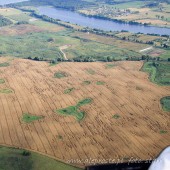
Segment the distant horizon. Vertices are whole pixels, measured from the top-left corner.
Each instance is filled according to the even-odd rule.
[[[27,0],[1,0],[0,3],[0,5],[3,5],[13,3],[25,1],[29,1]]]

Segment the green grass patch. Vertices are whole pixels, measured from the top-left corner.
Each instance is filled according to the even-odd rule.
[[[76,106],[69,106],[69,107],[62,109],[57,110],[57,112],[63,115],[71,115],[75,117],[78,121],[81,121],[84,117],[85,113],[84,112],[80,112],[78,107]]]
[[[112,116],[112,118],[117,119],[121,118],[120,117],[120,115],[118,114],[116,114]]]
[[[10,64],[7,62],[3,62],[5,63],[0,63],[0,67],[8,67]]]
[[[139,1],[133,1],[131,2],[127,1],[129,2],[123,1],[121,1],[125,3],[119,3],[121,4],[118,3],[118,4],[111,6],[114,7],[121,9],[134,8],[140,8],[144,5],[143,2]],[[115,1],[118,2],[119,2],[119,0]]]
[[[3,147],[0,147],[0,170],[56,170],[80,170],[80,168],[77,168],[70,165],[65,164],[61,162],[55,160],[46,156],[36,153],[20,149],[11,148],[5,147],[1,146]]]
[[[68,75],[64,72],[59,72],[61,71],[57,72],[54,74],[55,79],[56,78],[60,78],[59,79],[66,77],[68,77]]]
[[[107,42],[102,43],[94,41],[85,41],[80,38],[75,38],[72,34],[73,32],[68,29],[64,31],[54,32],[50,32],[50,31],[50,27],[54,27],[56,25],[41,21],[40,25],[38,24],[40,20],[31,23],[40,28],[40,32],[35,32],[32,29],[30,33],[19,35],[0,35],[0,54],[4,56],[11,56],[23,58],[27,58],[29,57],[33,58],[37,57],[42,59],[54,59],[63,58],[63,55],[59,48],[60,47],[67,44],[71,44],[71,46],[64,50],[69,59],[75,58],[79,59],[83,61],[88,59],[95,60],[106,61],[108,57],[115,60],[120,59],[125,59],[132,56],[140,57],[142,55],[137,52],[130,50],[131,45],[127,46],[127,49],[120,47],[118,47],[116,41],[114,45],[107,44]],[[48,25],[49,31],[42,31],[42,25]],[[20,20],[18,15],[12,16],[15,20]],[[54,41],[50,42],[48,41],[53,36]],[[24,18],[25,21],[29,18]],[[22,19],[22,14],[21,17]]]
[[[77,121],[79,121],[83,120],[83,119],[85,116],[85,112],[80,111],[79,108],[83,105],[89,104],[93,101],[92,100],[91,98],[88,98],[84,99],[78,102],[77,105],[73,106],[69,106],[69,107],[57,110],[55,112],[60,114],[69,116],[73,116],[75,117]]]
[[[84,99],[78,102],[77,105],[79,107],[83,105],[89,104],[93,101],[92,100],[91,98],[88,98]]]
[[[61,52],[58,47],[61,43],[62,46],[62,43],[58,42],[54,42],[52,43],[48,42],[48,39],[52,37],[58,41],[59,36],[55,33],[51,33],[45,32],[34,33],[34,30],[32,30],[32,33],[30,33],[22,35],[16,35],[12,36],[6,35],[3,36],[2,34],[0,37],[0,54],[4,56],[12,56],[22,58],[27,58],[29,57],[34,58],[36,57],[46,59],[50,59],[63,58],[63,56]]]
[[[86,70],[88,74],[94,75],[96,72],[92,69],[88,69]]]
[[[0,79],[0,84],[4,84],[5,82],[5,80],[4,79]]]
[[[22,122],[23,121],[26,123],[31,123],[31,122],[39,120],[44,118],[44,116],[40,116],[32,115],[28,113],[24,113],[22,118]]]
[[[97,81],[96,84],[99,85],[104,85],[106,83],[102,81]]]
[[[149,77],[152,82],[157,84],[160,85],[164,85],[169,86],[170,84],[170,62],[145,62],[143,67],[142,70],[148,73],[149,73]]]
[[[87,85],[91,84],[91,81],[83,81],[83,85]]]
[[[166,134],[167,132],[168,131],[162,130],[160,130],[160,134]]]
[[[170,111],[170,96],[168,96],[163,98],[160,100],[160,102],[164,111]]]
[[[111,69],[111,68],[115,67],[115,64],[109,63],[110,64],[106,64],[105,68],[107,69]]]
[[[69,94],[73,91],[74,91],[75,88],[69,88],[65,90],[64,93],[65,94]]]
[[[61,140],[63,140],[63,137],[60,135],[58,135],[57,138]]]
[[[0,93],[8,94],[13,93],[13,90],[9,89],[2,89],[1,88]]]

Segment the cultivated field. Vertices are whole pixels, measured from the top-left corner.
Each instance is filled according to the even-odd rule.
[[[124,160],[130,159],[131,157],[136,158],[147,159],[154,158],[162,149],[168,145],[170,140],[169,132],[170,126],[170,113],[162,110],[160,100],[162,97],[170,95],[170,87],[163,86],[159,86],[150,82],[146,73],[139,71],[143,63],[139,62],[127,61],[111,63],[72,63],[64,62],[50,67],[48,63],[42,62],[38,62],[22,59],[13,59],[0,57],[0,77],[1,81],[0,86],[0,144],[24,148],[45,154],[53,157],[64,162],[71,163],[77,166],[84,166],[92,163],[84,160],[92,158],[100,159],[117,159],[118,157]],[[74,115],[70,112],[70,108],[74,111]],[[75,162],[69,161],[74,159]]]

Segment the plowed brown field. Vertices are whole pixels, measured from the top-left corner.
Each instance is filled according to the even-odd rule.
[[[165,147],[170,144],[170,113],[162,111],[159,99],[170,94],[170,88],[158,86],[150,82],[146,73],[139,71],[143,63],[130,61],[126,62],[116,62],[113,68],[106,69],[106,63],[70,63],[66,62],[50,67],[48,63],[31,61],[22,59],[10,60],[10,67],[0,67],[0,78],[5,79],[5,83],[0,85],[0,89],[8,88],[12,89],[15,93],[6,94],[0,93],[0,145],[8,145],[33,150],[56,158],[65,162],[67,162],[72,159],[79,159],[83,162],[75,162],[74,165],[79,166],[83,166],[92,163],[83,161],[91,158],[100,159],[115,159],[119,156],[121,158],[134,158],[149,159],[155,156]],[[94,100],[91,104],[82,106],[81,110],[86,112],[85,118],[79,122],[72,116],[65,116],[55,113],[55,110],[74,105],[80,100],[90,97]],[[27,124],[22,121],[22,117],[23,113],[29,113],[35,115],[42,115],[46,118]],[[68,73],[68,76],[60,79],[54,78],[54,72],[61,71]],[[76,89],[69,94],[64,94],[64,90],[72,87]],[[87,73],[86,69],[92,69],[97,73],[92,75]],[[82,81],[91,81],[90,85],[83,85]],[[6,58],[0,58],[0,63],[9,60]],[[106,83],[103,85],[97,85],[98,80]],[[112,117],[117,113],[120,117],[116,119]],[[164,134],[160,133],[161,129],[168,132]],[[60,135],[62,139],[57,138]]]

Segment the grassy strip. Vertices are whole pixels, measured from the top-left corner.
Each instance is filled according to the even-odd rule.
[[[167,132],[168,131],[162,130],[160,130],[160,134],[166,134]]]
[[[60,78],[59,79],[66,77],[68,77],[68,75],[64,72],[59,72],[61,71],[57,72],[54,74],[55,79],[56,78]]]
[[[160,102],[164,111],[170,111],[170,96],[168,96],[163,98],[160,100]]]
[[[5,82],[5,80],[4,79],[0,79],[0,84],[4,84]]]
[[[105,83],[106,82],[98,81],[95,83],[98,85],[104,85]]]
[[[0,93],[9,94],[14,92],[10,89],[2,89],[1,88]]]
[[[149,77],[152,82],[157,84],[160,85],[164,85],[169,86],[170,84],[170,63],[168,62],[145,62],[143,66],[142,70],[148,73],[149,73]]]
[[[92,69],[88,69],[86,70],[88,74],[94,75],[96,72]]]
[[[108,69],[115,67],[115,64],[109,63],[110,64],[106,64],[105,68]]]
[[[121,118],[120,117],[120,115],[118,114],[116,114],[112,116],[112,118],[117,119]]]
[[[69,94],[76,88],[69,88],[65,90],[64,93],[65,94]]]
[[[83,83],[83,85],[87,85],[91,84],[91,81],[83,81],[82,85]]]
[[[0,63],[0,67],[8,67],[10,64],[6,62],[2,63]]]
[[[23,116],[22,121],[24,121],[26,123],[30,123],[34,121],[39,120],[43,118],[44,118],[44,116],[40,116],[32,115],[28,113],[24,113]]]
[[[80,170],[80,168],[77,168],[55,160],[46,156],[41,155],[37,153],[32,152],[21,149],[10,148],[6,147],[0,147],[0,169],[3,170],[56,170],[54,169],[61,170]]]
[[[89,104],[93,101],[92,100],[91,98],[88,98],[84,99],[78,102],[76,106],[79,107],[84,105]]]

